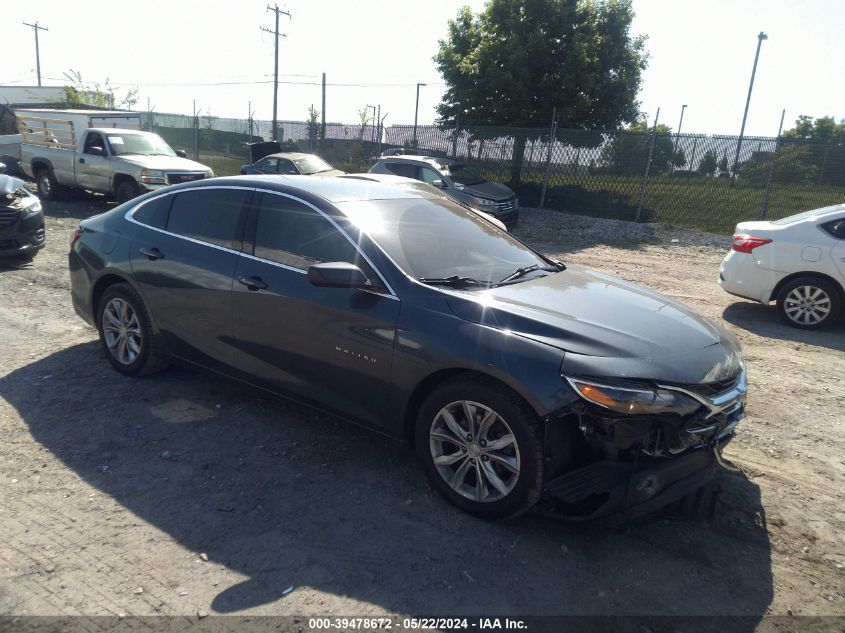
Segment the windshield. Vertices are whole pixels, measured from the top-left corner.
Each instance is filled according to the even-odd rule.
[[[484,183],[486,180],[463,164],[457,163],[448,166],[449,174],[454,182],[466,186],[470,186]]]
[[[417,279],[433,279],[457,276],[477,281],[487,285],[498,283],[518,269],[531,266],[548,267],[549,262],[474,212],[443,198],[404,198],[347,202],[336,205],[354,224],[373,239],[405,273]]]
[[[107,137],[111,153],[116,156],[129,155],[155,155],[176,156],[175,153],[165,141],[158,136],[153,134],[127,134],[123,133],[119,134],[109,133]]]
[[[294,161],[300,173],[306,175],[332,170],[333,168],[327,162],[316,156],[308,156]]]

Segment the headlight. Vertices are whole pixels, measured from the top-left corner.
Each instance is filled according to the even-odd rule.
[[[21,214],[21,219],[25,219],[32,216],[37,214],[42,211],[42,207],[39,199],[35,198],[33,202],[27,206],[22,209]]]
[[[474,204],[483,207],[489,207],[493,206],[497,203],[492,200],[475,197],[472,198]]]
[[[143,169],[141,172],[141,182],[147,184],[167,184],[166,176],[164,172],[159,170],[155,170]]]
[[[214,171],[210,169],[205,172],[205,178],[211,178],[215,177]]]
[[[566,376],[566,379],[579,395],[586,400],[601,407],[627,415],[674,413],[680,415],[687,415],[698,409],[702,404],[678,392],[659,388],[653,388],[646,386],[619,386]]]

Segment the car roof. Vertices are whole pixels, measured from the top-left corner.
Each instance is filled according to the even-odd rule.
[[[222,186],[254,187],[288,193],[301,192],[317,196],[331,203],[387,199],[429,198],[437,197],[420,188],[400,187],[388,182],[380,182],[372,178],[367,178],[340,176],[330,176],[320,177],[296,175],[246,175],[242,176],[220,177],[176,185],[173,189]]]
[[[258,160],[262,160],[264,158],[284,158],[292,160],[298,160],[306,157],[315,156],[317,155],[299,152],[280,152],[268,155]]]
[[[437,166],[438,168],[451,166],[460,163],[460,161],[441,157],[422,155],[397,155],[393,156],[380,157],[379,161],[391,161],[422,162],[428,164]]]

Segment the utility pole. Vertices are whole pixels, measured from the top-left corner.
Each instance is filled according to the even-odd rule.
[[[421,86],[425,86],[428,84],[422,83],[416,83],[416,91],[415,114],[413,132],[412,144],[413,148],[417,146],[417,127],[418,117],[419,95]]]
[[[675,140],[672,159],[673,167],[675,166],[675,160],[677,153],[677,149],[683,121],[684,113],[685,109],[688,107],[687,104],[682,104],[680,118]]]
[[[271,30],[261,26],[261,30],[265,31],[274,35],[275,39],[274,85],[273,112],[272,135],[272,140],[278,140],[277,135],[277,118],[278,96],[279,64],[279,36],[285,37],[288,35],[279,33],[279,15],[285,15],[292,18],[291,13],[280,10],[276,4],[272,7],[268,5],[266,10],[275,12],[275,30]]]
[[[30,27],[34,29],[35,36],[36,54],[37,76],[38,86],[41,87],[40,55],[39,42],[39,36],[38,31],[41,30],[47,31],[50,30],[46,27],[41,27],[36,20],[35,24],[30,24],[23,21],[23,24]]]
[[[321,135],[320,133],[321,145],[325,141],[326,131],[326,74],[324,71],[322,74],[322,97],[321,120]]]

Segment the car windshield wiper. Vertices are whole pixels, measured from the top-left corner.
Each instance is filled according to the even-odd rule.
[[[557,267],[547,266],[542,266],[538,264],[534,264],[528,266],[520,267],[512,273],[499,281],[498,284],[506,283],[520,278],[531,272],[540,270],[550,272],[555,272],[561,269]]]
[[[463,286],[478,285],[487,286],[487,283],[472,278],[456,275],[443,278],[429,278],[423,277],[418,279],[423,283],[434,285],[445,285],[458,287]]]

